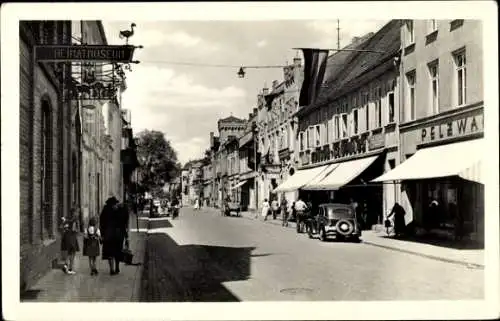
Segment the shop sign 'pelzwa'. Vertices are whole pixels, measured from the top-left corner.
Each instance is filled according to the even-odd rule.
[[[60,45],[44,45],[40,46],[35,46],[35,56],[37,61],[57,62],[72,61],[90,61],[117,62],[125,63],[132,62],[133,54],[136,47],[129,45]]]

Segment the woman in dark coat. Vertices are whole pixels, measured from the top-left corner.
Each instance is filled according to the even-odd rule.
[[[104,260],[108,260],[110,269],[110,274],[114,275],[119,273],[119,263],[121,259],[124,241],[127,237],[128,227],[128,214],[125,207],[119,206],[119,202],[115,197],[111,197],[106,202],[100,216],[100,228],[102,235],[103,242],[102,253],[102,257]]]
[[[404,209],[400,204],[396,202],[390,213],[387,218],[388,219],[394,215],[394,228],[396,237],[401,236],[404,234],[404,230],[406,225],[405,220],[405,215],[406,213]]]

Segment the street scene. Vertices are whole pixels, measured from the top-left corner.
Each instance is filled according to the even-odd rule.
[[[499,213],[485,211],[485,110],[483,80],[483,21],[471,19],[332,19],[328,20],[247,21],[20,20],[19,24],[19,109],[20,249],[19,286],[21,303],[83,302],[177,303],[181,302],[392,301],[485,300],[485,276],[488,265],[485,255],[488,216]]]

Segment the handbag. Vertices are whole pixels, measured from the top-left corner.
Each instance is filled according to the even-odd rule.
[[[125,242],[124,249],[123,247],[121,258],[124,263],[128,265],[131,265],[133,260],[133,254],[129,247],[129,243],[128,238]]]

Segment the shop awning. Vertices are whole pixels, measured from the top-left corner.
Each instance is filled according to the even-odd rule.
[[[482,162],[483,161],[479,160],[469,167],[461,171],[459,174],[460,177],[467,180],[472,181],[483,184],[485,184],[485,181],[483,176],[482,175]]]
[[[357,177],[371,165],[378,157],[378,156],[373,156],[340,163],[336,164],[338,166],[334,169],[319,182],[316,183],[308,188],[310,190],[336,190],[347,184]]]
[[[338,167],[338,164],[329,164],[331,165],[327,165],[326,169],[323,171],[308,183],[300,189],[307,190],[315,190],[315,187],[329,174],[336,168]]]
[[[231,189],[235,189],[240,187],[244,185],[246,182],[247,184],[247,180],[244,180],[240,182],[231,188]]]
[[[400,180],[414,180],[452,176],[459,175],[467,179],[476,181],[481,180],[480,175],[476,176],[479,171],[473,167],[480,166],[483,150],[482,146],[483,142],[482,138],[468,141],[426,148],[418,150],[413,156],[392,170],[371,181],[376,182]]]
[[[325,170],[326,170],[329,165],[320,166],[308,169],[298,170],[295,174],[291,176],[284,182],[277,187],[273,192],[281,192],[292,191],[297,190],[302,187],[308,183]]]

